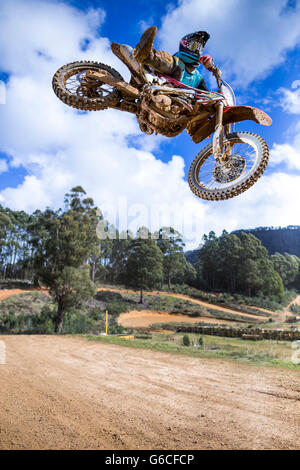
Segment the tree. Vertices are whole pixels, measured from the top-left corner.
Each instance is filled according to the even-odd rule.
[[[186,266],[184,272],[184,276],[183,280],[185,284],[192,285],[193,285],[196,279],[197,275],[197,271],[196,269],[191,263],[187,262],[186,262]]]
[[[9,231],[13,229],[13,225],[11,220],[9,216],[3,208],[4,207],[0,206],[0,252],[1,270],[3,273],[3,277],[6,278],[7,256],[6,252],[7,244],[7,240]]]
[[[213,289],[218,286],[218,281],[220,274],[221,270],[221,266],[219,256],[219,241],[214,232],[212,230],[207,237],[207,235],[203,235],[203,241],[204,243],[200,251],[199,256],[199,267],[201,267],[201,271],[202,277],[208,287],[213,288]]]
[[[239,272],[239,285],[242,289],[249,297],[253,294],[255,294],[262,289],[263,284],[263,280],[261,274],[257,261],[249,258],[250,259],[245,260],[241,266]]]
[[[30,228],[32,236],[32,243],[35,249],[34,265],[37,276],[49,289],[57,304],[56,332],[61,334],[64,316],[70,305],[78,302],[80,298],[85,298],[93,292],[92,285],[89,279],[87,262],[91,256],[96,256],[99,250],[96,229],[98,218],[92,199],[84,198],[85,192],[80,186],[72,189],[70,194],[65,195],[65,210],[53,211],[49,209],[42,213],[36,214],[36,218]]]
[[[111,253],[110,258],[110,278],[111,282],[115,283],[117,282],[124,283],[126,279],[126,265],[129,254],[130,241],[132,240],[133,236],[129,231],[125,232],[121,232],[121,235],[117,230],[117,239],[113,240]]]
[[[163,266],[165,278],[168,284],[168,288],[171,289],[171,280],[177,275],[181,275],[181,279],[183,280],[184,274],[186,267],[186,260],[183,251],[184,243],[182,239],[182,235],[172,227],[163,227],[159,229],[157,243],[163,254]]]
[[[271,256],[271,260],[273,263],[274,268],[281,278],[285,287],[291,286],[295,280],[299,269],[299,258],[293,255],[286,253],[283,255],[278,252]]]
[[[239,269],[242,252],[242,246],[241,242],[237,236],[232,234],[228,234],[228,232],[224,230],[219,240],[219,244],[218,249],[219,255],[220,271],[223,287],[227,288],[228,291],[233,292],[236,290]]]
[[[143,303],[143,293],[144,289],[153,288],[161,283],[163,278],[163,256],[161,250],[150,237],[147,239],[136,238],[130,241],[128,258],[126,264],[126,280],[127,284],[140,289],[140,303]]]
[[[261,293],[267,295],[274,295],[279,297],[282,297],[284,291],[282,281],[279,275],[275,271],[272,261],[269,259],[267,250],[262,245],[261,241],[251,234],[242,232],[240,236],[242,247],[242,254],[240,258],[239,277],[239,286],[242,290],[246,291],[249,296]]]
[[[50,293],[54,294],[54,298],[58,305],[56,324],[56,332],[61,334],[63,326],[64,314],[72,307],[76,306],[80,307],[83,300],[87,300],[96,294],[95,284],[90,279],[89,267],[87,265],[76,268],[69,266],[64,267],[61,273],[59,273],[56,279],[55,285],[50,289]]]
[[[96,232],[99,239],[99,252],[97,256],[93,256],[90,261],[92,274],[92,280],[95,281],[95,279],[99,280],[106,281],[109,273],[108,265],[109,265],[114,240],[116,233],[115,227],[103,218],[101,212],[99,215],[100,219],[97,225]]]
[[[249,296],[262,294],[265,295],[274,295],[280,299],[283,295],[284,291],[282,281],[272,262],[269,258],[266,248],[262,246],[261,241],[250,233],[244,232],[240,232],[238,237],[234,234],[229,234],[224,230],[221,236],[217,238],[214,232],[210,232],[208,236],[204,235],[203,239],[204,243],[200,251],[197,266],[198,284],[205,282],[206,287],[223,289],[225,288],[231,292],[244,292]]]

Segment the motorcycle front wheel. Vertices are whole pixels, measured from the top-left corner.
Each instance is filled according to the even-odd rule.
[[[201,198],[208,200],[222,200],[232,198],[242,193],[252,186],[259,178],[262,174],[267,166],[269,155],[269,150],[265,141],[257,134],[246,132],[238,132],[227,135],[224,139],[223,145],[227,144],[231,146],[231,154],[225,162],[218,163],[213,156],[213,147],[212,142],[208,145],[197,154],[190,167],[188,175],[188,180],[190,188],[194,194]]]
[[[54,75],[52,83],[53,89],[58,98],[66,104],[77,109],[88,111],[94,111],[106,109],[117,104],[120,100],[120,92],[114,87],[96,80],[86,78],[85,75],[87,71],[104,71],[121,80],[123,80],[122,76],[113,68],[101,63],[89,61],[81,61],[67,64],[60,68]]]

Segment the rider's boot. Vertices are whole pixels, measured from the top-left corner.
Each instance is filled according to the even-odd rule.
[[[149,54],[153,47],[153,43],[155,36],[157,32],[157,27],[155,26],[151,26],[143,32],[139,42],[135,47],[133,51],[133,55],[136,60],[140,63],[144,63]]]
[[[170,53],[158,51],[153,48],[153,43],[157,30],[156,26],[153,26],[144,31],[141,37],[139,42],[136,46],[133,51],[133,57],[140,63],[152,67],[159,72],[163,74],[171,74],[174,69],[174,58]]]
[[[124,44],[119,44],[114,42],[111,44],[111,48],[114,54],[127,65],[127,66],[138,83],[143,83],[141,82],[143,81],[139,80],[140,74],[140,65],[135,59],[133,56],[133,50],[131,46]]]

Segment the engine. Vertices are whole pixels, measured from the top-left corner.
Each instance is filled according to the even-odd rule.
[[[140,111],[137,116],[141,130],[147,134],[158,133],[170,137],[178,135],[186,127],[188,120],[188,111],[192,110],[192,107],[187,105],[180,97],[170,97],[169,95],[161,93],[154,93],[150,91],[143,92],[143,95],[141,101]]]

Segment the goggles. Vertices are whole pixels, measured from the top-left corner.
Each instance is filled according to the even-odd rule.
[[[201,55],[201,53],[203,50],[203,44],[201,42],[193,40],[188,42],[188,47],[191,51],[195,52],[199,52]]]

